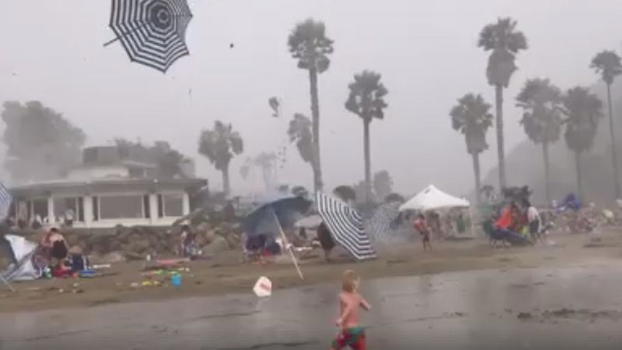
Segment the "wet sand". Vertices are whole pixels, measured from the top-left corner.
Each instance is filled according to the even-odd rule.
[[[211,261],[191,262],[188,266],[191,271],[185,275],[182,288],[172,288],[166,281],[163,287],[131,287],[131,283],[140,283],[145,279],[141,274],[142,262],[114,264],[112,269],[106,271],[110,276],[92,279],[41,280],[14,284],[19,293],[11,293],[0,285],[0,313],[23,311],[34,311],[58,308],[92,308],[97,306],[129,302],[163,300],[192,297],[201,297],[234,293],[248,294],[258,276],[264,275],[272,279],[276,290],[325,283],[338,283],[342,271],[347,268],[356,269],[366,280],[394,276],[413,276],[455,271],[490,269],[502,269],[579,266],[596,261],[622,261],[622,231],[610,230],[603,235],[603,240],[594,247],[584,247],[589,239],[584,235],[553,236],[552,239],[558,243],[557,247],[540,246],[504,249],[491,249],[485,240],[433,242],[435,249],[431,252],[423,252],[419,244],[406,244],[388,251],[380,252],[381,259],[360,263],[325,263],[320,256],[302,261],[302,269],[305,274],[305,281],[300,280],[286,256],[283,262],[264,266],[240,263],[240,254],[233,252],[224,254]]]
[[[364,324],[368,327],[369,349],[407,350],[412,349],[619,349],[622,342],[622,292],[622,262],[613,263],[609,261],[570,268],[500,269],[446,273],[413,277],[384,278],[365,282],[362,291],[373,305],[372,311],[364,315]],[[327,349],[336,331],[332,323],[336,315],[337,291],[333,283],[277,291],[270,299],[258,299],[248,293],[200,298],[187,298],[167,301],[118,304],[79,309],[8,313],[0,313],[0,350],[89,348],[94,349],[276,349]]]

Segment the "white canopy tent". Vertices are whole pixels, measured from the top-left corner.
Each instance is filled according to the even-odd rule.
[[[399,210],[402,211],[412,210],[423,211],[456,208],[467,208],[471,205],[467,200],[452,196],[440,190],[433,185],[430,185],[405,203],[400,206]]]

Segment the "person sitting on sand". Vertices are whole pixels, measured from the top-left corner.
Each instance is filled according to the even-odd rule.
[[[189,225],[184,225],[181,227],[180,240],[180,245],[181,255],[184,257],[191,257],[196,255],[197,248],[196,239],[197,235],[191,228]]]
[[[331,350],[340,350],[347,346],[354,350],[366,350],[366,337],[364,328],[360,326],[359,306],[369,311],[371,306],[359,293],[360,278],[353,270],[346,270],[343,275],[342,286],[342,291],[340,294],[340,315],[336,322],[340,330],[337,337],[332,344]]]
[[[428,249],[432,250],[430,239],[430,229],[424,216],[421,212],[417,217],[414,222],[414,227],[417,232],[422,236],[422,239],[424,251]]]
[[[83,254],[82,248],[78,246],[74,246],[69,249],[69,256],[71,271],[73,273],[78,273],[89,269],[90,264],[87,256]]]
[[[40,243],[46,253],[46,255],[50,262],[50,266],[57,267],[62,265],[63,260],[67,258],[68,252],[68,247],[64,237],[56,227],[53,227],[44,235]]]

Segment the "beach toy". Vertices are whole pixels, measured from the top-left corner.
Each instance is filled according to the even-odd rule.
[[[182,275],[178,274],[175,274],[171,276],[171,284],[176,287],[180,287],[182,285],[183,281]]]
[[[91,278],[96,276],[96,271],[94,270],[83,270],[78,273],[79,277],[84,278]]]
[[[259,297],[267,297],[271,296],[272,288],[272,283],[267,277],[263,276],[261,276],[257,281],[253,289],[254,293]]]

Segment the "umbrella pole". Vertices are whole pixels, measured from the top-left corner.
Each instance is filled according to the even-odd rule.
[[[296,258],[294,254],[293,249],[289,245],[286,237],[279,220],[275,213],[273,208],[272,213],[274,218],[276,222],[280,232],[280,234],[283,240],[284,244],[285,247],[288,251],[299,276],[304,281],[304,277],[302,272],[299,266]]]
[[[115,38],[103,44],[103,47],[105,47],[121,39],[121,37],[124,37],[133,33],[142,28],[146,26],[147,24],[145,23],[125,33],[122,33],[122,35],[118,36]]]
[[[11,285],[4,277],[1,273],[0,275],[0,282],[1,282],[6,285],[11,292],[15,292],[15,290]]]

